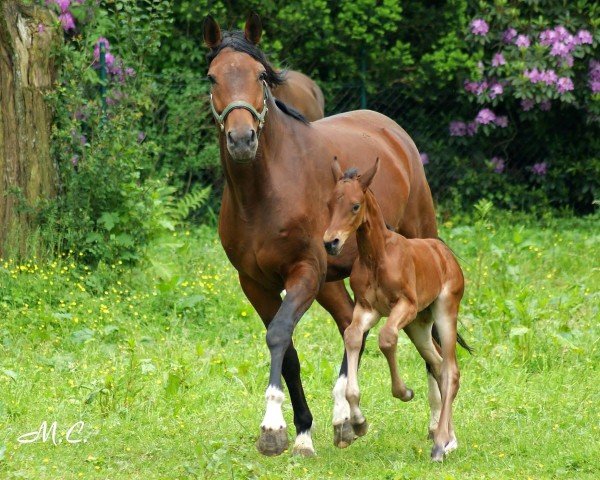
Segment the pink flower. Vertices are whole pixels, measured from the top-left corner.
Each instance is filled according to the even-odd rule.
[[[478,88],[480,83],[476,82],[470,81],[465,81],[464,84],[465,91],[469,93],[477,93]]]
[[[37,29],[39,34],[43,33],[45,30],[45,26],[41,23],[39,23]]]
[[[493,157],[490,162],[494,168],[494,172],[497,173],[501,173],[504,171],[505,167],[505,160],[500,157]]]
[[[553,44],[553,43],[557,41],[558,37],[555,31],[553,30],[547,29],[540,33],[539,37],[541,45],[549,46]]]
[[[107,67],[111,67],[114,63],[115,62],[115,58],[111,53],[107,52],[105,55],[105,62]]]
[[[588,79],[588,83],[590,88],[593,93],[597,93],[600,92],[600,61],[595,60],[591,60],[589,64]]]
[[[54,3],[58,5],[62,13],[66,13],[69,8],[71,3],[71,0],[54,0]]]
[[[474,121],[466,124],[466,135],[469,136],[474,136],[477,132],[478,128],[478,124]]]
[[[477,133],[477,130],[479,127],[476,122],[470,122],[468,123],[467,124],[467,136],[470,137],[471,137]]]
[[[59,19],[61,23],[63,29],[67,32],[75,29],[75,24],[74,19],[71,13],[70,12],[66,12],[59,15]]]
[[[108,52],[110,51],[110,44],[108,40],[104,37],[99,37],[95,44],[93,52],[95,61],[99,61],[100,55],[100,44],[103,43],[105,48],[105,51]]]
[[[427,153],[423,152],[419,154],[423,165],[425,165],[429,163],[429,158]]]
[[[540,103],[540,110],[545,111],[549,111],[551,108],[551,102],[550,100],[546,100]]]
[[[552,45],[552,49],[551,50],[550,55],[554,56],[558,56],[565,57],[570,53],[571,49],[568,45],[562,42],[557,42]]]
[[[493,56],[492,61],[492,66],[494,67],[498,67],[506,64],[506,61],[502,53],[497,53]]]
[[[532,109],[534,105],[534,101],[530,99],[523,99],[521,102],[521,106],[524,111],[528,111]]]
[[[586,30],[579,30],[579,31],[576,35],[576,43],[581,44],[592,44],[593,42],[593,38],[590,32]]]
[[[515,45],[519,47],[520,48],[528,48],[530,45],[530,41],[529,36],[521,34],[523,35],[518,35],[517,39],[515,41]]]
[[[492,123],[496,118],[496,116],[492,110],[486,108],[479,111],[475,119],[475,122],[483,125]]]
[[[494,122],[498,127],[502,128],[506,128],[508,125],[508,117],[506,116],[497,116],[494,121]]]
[[[503,88],[501,84],[496,82],[497,83],[492,84],[490,88],[490,97],[493,98],[503,94]]]
[[[540,76],[541,81],[545,83],[546,85],[550,85],[554,84],[557,80],[558,78],[554,70],[551,69],[540,73],[542,74]]]
[[[475,35],[486,36],[489,30],[489,25],[482,19],[474,19],[471,23],[471,32]]]
[[[505,43],[511,43],[513,39],[517,36],[517,32],[514,28],[510,28],[503,32],[503,36],[502,38]]]
[[[541,72],[536,68],[531,69],[533,70],[525,70],[524,73],[524,77],[525,75],[529,79],[531,83],[535,84],[541,81]]]
[[[562,41],[566,39],[568,37],[569,33],[567,29],[564,26],[560,25],[554,28],[554,30],[557,36],[558,40]]]
[[[465,136],[467,132],[467,127],[465,123],[466,122],[458,121],[451,121],[449,127],[449,132],[451,136]]]
[[[566,77],[562,77],[557,80],[556,85],[557,91],[560,93],[564,93],[568,91],[572,91],[574,89],[574,85],[572,80],[570,78]]]
[[[562,58],[560,64],[562,66],[572,67],[574,63],[574,59],[572,55],[567,55],[563,57]]]
[[[532,171],[535,175],[542,176],[546,175],[547,171],[547,163],[545,162],[541,162],[539,163],[535,163],[531,168]]]

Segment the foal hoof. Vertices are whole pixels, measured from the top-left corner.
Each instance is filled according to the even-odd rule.
[[[315,452],[314,448],[306,446],[299,446],[295,445],[292,451],[292,455],[297,456],[307,457],[311,457],[316,456],[316,452]]]
[[[353,428],[349,420],[345,420],[342,424],[333,425],[334,433],[334,445],[339,448],[345,448],[349,446],[354,441],[355,437],[355,433]]]
[[[288,448],[288,441],[287,428],[283,427],[277,430],[272,430],[268,429],[262,430],[260,435],[256,443],[256,447],[261,454],[268,456],[274,456],[279,455]]]
[[[445,451],[443,447],[435,444],[431,452],[431,460],[435,462],[442,462],[443,460]]]
[[[404,395],[401,395],[396,398],[400,398],[403,402],[407,402],[412,400],[414,397],[414,391],[411,389],[406,389],[406,391]]]
[[[356,424],[352,424],[352,426],[354,433],[357,437],[361,437],[365,435],[368,431],[368,423],[365,419],[362,423]]]

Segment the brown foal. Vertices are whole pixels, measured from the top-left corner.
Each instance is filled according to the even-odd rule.
[[[348,376],[346,396],[351,408],[352,422],[358,424],[366,422],[359,409],[359,390],[357,378],[359,356],[364,334],[383,316],[389,317],[379,333],[379,346],[388,362],[392,379],[392,394],[407,402],[413,398],[413,392],[405,386],[397,372],[396,349],[399,329],[404,329],[429,367],[441,391],[442,407],[437,426],[431,424],[434,444],[431,454],[433,461],[441,461],[444,455],[458,447],[452,423],[452,404],[459,387],[459,370],[456,358],[457,326],[457,314],[464,290],[464,279],[461,268],[449,248],[440,239],[409,239],[388,229],[378,203],[369,187],[378,169],[379,158],[373,166],[361,176],[354,168],[343,174],[336,159],[333,164],[334,176],[337,182],[329,203],[331,220],[324,237],[325,247],[331,255],[339,254],[346,240],[356,231],[359,254],[353,266],[350,281],[356,303],[351,324],[345,331],[344,338],[348,361]],[[440,334],[441,352],[437,349],[432,338],[433,323]],[[428,309],[432,315],[416,315]]]

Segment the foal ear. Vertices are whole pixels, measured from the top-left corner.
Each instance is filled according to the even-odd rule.
[[[379,157],[377,157],[374,165],[367,171],[359,177],[359,181],[363,191],[366,191],[372,182],[374,177],[378,170],[379,164]]]
[[[218,47],[222,41],[222,37],[221,30],[218,23],[216,21],[211,15],[207,15],[204,21],[203,30],[204,41],[207,46],[212,49]]]
[[[333,161],[332,165],[332,169],[334,180],[336,183],[343,177],[343,173],[336,156]]]
[[[252,11],[248,17],[245,26],[244,32],[246,40],[255,45],[259,43],[262,33],[262,23],[258,14]]]

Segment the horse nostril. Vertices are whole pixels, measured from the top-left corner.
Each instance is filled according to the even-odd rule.
[[[250,141],[251,143],[255,141],[256,137],[256,133],[255,130],[251,130]]]
[[[331,245],[335,248],[339,245],[340,241],[338,238],[335,238],[331,243]]]
[[[234,143],[234,140],[231,132],[230,130],[227,134],[228,140],[230,143]]]

